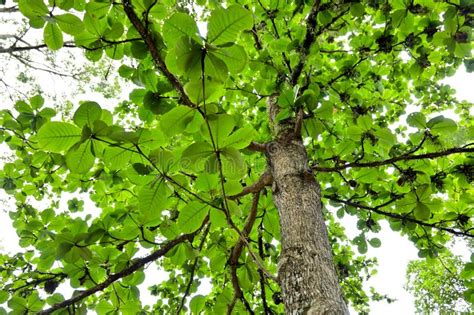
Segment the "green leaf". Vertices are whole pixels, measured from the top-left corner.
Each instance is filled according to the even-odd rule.
[[[179,71],[179,73],[185,75],[190,78],[197,80],[201,78],[202,70],[201,60],[203,52],[202,49],[202,45],[197,42],[189,37],[181,37],[176,43],[174,53],[176,60],[176,66]]]
[[[168,19],[164,22],[163,27],[163,36],[166,43],[168,47],[174,48],[175,44],[179,40],[184,36],[199,42],[200,40],[198,36],[199,32],[196,23],[192,17],[187,14],[180,12],[174,14]]]
[[[231,74],[235,75],[243,71],[247,62],[247,55],[243,47],[239,45],[233,44],[232,45],[219,48],[213,51],[212,50],[212,54],[216,56],[226,64],[228,70]]]
[[[418,201],[414,209],[414,215],[416,219],[421,220],[427,220],[430,218],[431,214],[430,208],[424,204]]]
[[[74,122],[77,126],[82,127],[86,125],[93,128],[93,122],[101,118],[102,112],[100,105],[95,102],[89,101],[81,104],[74,114],[73,118]]]
[[[247,169],[243,160],[241,153],[237,150],[233,148],[228,147],[222,150],[222,168],[224,175],[230,179],[240,179],[246,173]]]
[[[426,119],[425,115],[419,112],[415,112],[410,114],[407,116],[407,123],[411,126],[419,129],[423,129],[426,128]]]
[[[60,29],[64,32],[71,35],[77,35],[81,33],[84,29],[84,26],[81,20],[76,16],[72,14],[68,13],[60,15],[57,15],[54,17]]]
[[[193,119],[194,115],[194,110],[186,106],[177,106],[162,116],[160,122],[161,128],[164,133],[168,136],[172,136],[179,133],[183,132]]]
[[[427,124],[430,128],[430,130],[433,134],[438,135],[444,135],[448,136],[457,130],[457,125],[455,121],[451,119],[443,117],[444,116],[439,116],[430,120]]]
[[[182,233],[191,233],[197,230],[201,225],[204,219],[207,215],[209,211],[209,206],[195,201],[192,201],[180,210],[178,218],[178,225]]]
[[[234,42],[241,31],[250,29],[253,25],[253,18],[249,11],[238,5],[232,5],[226,9],[220,8],[213,11],[209,20],[208,26],[207,41],[215,45],[226,44],[224,43]]]
[[[21,11],[25,16],[30,17],[49,15],[49,10],[47,6],[45,4],[43,0],[18,0],[20,12]]]
[[[224,139],[221,144],[221,147],[232,147],[236,149],[241,149],[245,148],[250,144],[257,134],[253,127],[249,125],[245,126],[245,127],[241,128],[234,132],[229,136]]]
[[[68,150],[73,145],[78,142],[81,138],[81,129],[71,124],[62,122],[48,122],[42,126],[38,133],[37,138],[39,146],[43,149],[51,152],[58,153],[64,152]]]
[[[352,3],[350,9],[351,14],[355,16],[355,17],[359,17],[363,16],[365,12],[365,6],[359,3]]]
[[[8,299],[9,297],[9,293],[7,291],[3,290],[1,291],[0,292],[0,304],[1,304],[5,303]]]
[[[45,27],[44,30],[43,36],[45,44],[52,50],[57,50],[62,47],[63,47],[63,35],[57,24],[50,22],[48,22]]]
[[[187,166],[193,168],[197,170],[202,170],[202,166],[206,163],[208,157],[213,154],[213,149],[211,145],[206,142],[196,142],[187,147],[183,152],[181,160],[181,164],[186,167]]]
[[[200,314],[203,309],[204,309],[205,303],[205,297],[202,295],[195,295],[190,302],[189,306],[192,314]]]
[[[205,95],[203,92],[203,85],[201,80],[196,80],[188,82],[184,87],[185,91],[188,95],[192,102],[196,104],[201,104],[204,98],[208,102],[212,102],[218,99],[220,93],[223,86],[218,82],[207,79],[205,81]]]
[[[223,147],[227,140],[229,135],[232,131],[235,125],[234,119],[230,115],[224,114],[219,114],[215,115],[208,116],[209,129],[206,123],[201,127],[202,133],[208,141],[210,143],[212,143],[209,132],[211,133],[214,142],[218,148]]]
[[[132,160],[133,156],[137,154],[132,151],[134,145],[126,145],[122,147],[124,148],[114,147],[113,146],[105,148],[103,156],[104,161],[111,170],[118,170],[128,166],[129,162]]]
[[[66,155],[66,164],[69,169],[74,173],[83,174],[87,172],[91,169],[94,164],[95,157],[92,153],[92,141],[88,141],[83,143],[76,148],[75,146],[68,151]]]
[[[140,209],[143,213],[156,212],[160,212],[165,209],[168,203],[168,197],[170,193],[170,190],[163,179],[156,179],[141,189],[138,196]]]
[[[369,240],[368,241],[368,242],[371,246],[375,248],[379,248],[381,246],[381,242],[379,238],[373,238]]]

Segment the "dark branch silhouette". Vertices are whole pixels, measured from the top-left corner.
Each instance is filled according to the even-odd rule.
[[[343,164],[333,167],[313,166],[312,169],[316,171],[323,172],[337,172],[344,169],[351,168],[375,167],[387,165],[390,165],[396,162],[403,161],[417,160],[428,159],[432,159],[460,153],[474,153],[474,148],[460,147],[462,148],[452,148],[442,151],[438,152],[434,152],[416,155],[404,155],[392,158],[386,160],[367,162],[358,162]]]
[[[152,35],[142,22],[138,17],[134,10],[130,0],[123,0],[123,4],[124,10],[133,26],[134,26],[144,41],[147,46],[150,53],[156,65],[162,74],[167,78],[179,95],[181,99],[181,103],[187,106],[194,108],[196,107],[185,92],[183,86],[176,76],[171,73],[167,67],[164,61],[160,55],[155,42]]]
[[[231,270],[231,279],[234,290],[234,295],[231,303],[228,305],[227,314],[231,314],[237,300],[240,299],[245,306],[248,312],[252,314],[254,313],[249,304],[246,300],[243,293],[238,281],[237,270],[238,264],[238,260],[242,252],[242,250],[245,244],[241,237],[233,248],[229,259],[229,263]],[[247,238],[251,231],[256,219],[259,197],[260,193],[258,192],[254,194],[251,208],[247,219],[243,229],[240,236]]]
[[[380,208],[384,207],[394,202],[395,198],[378,206],[372,207],[364,205],[354,201],[346,200],[341,199],[335,196],[325,195],[324,198],[340,203],[350,206],[373,212],[384,216],[403,221],[407,221],[415,223],[421,226],[429,227],[447,232],[457,236],[463,236],[467,237],[474,238],[474,234],[464,231],[446,227],[440,226],[443,222],[428,223],[417,219],[412,217],[407,214],[403,215],[380,210]]]
[[[72,305],[95,293],[103,290],[118,280],[123,278],[142,268],[147,264],[156,260],[163,256],[177,245],[186,241],[192,241],[195,236],[200,232],[209,219],[207,216],[199,229],[192,233],[182,235],[166,243],[162,247],[151,254],[142,258],[136,260],[128,267],[119,272],[110,275],[106,280],[91,288],[80,293],[80,294],[56,304],[49,308],[38,313],[39,314],[50,314],[55,311]]]

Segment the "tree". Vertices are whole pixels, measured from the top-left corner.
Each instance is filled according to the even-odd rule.
[[[378,294],[368,295],[362,290],[363,274],[370,274],[374,262],[365,258],[368,246],[379,247],[381,240],[372,235],[380,231],[380,220],[388,220],[392,229],[408,236],[419,249],[420,257],[436,257],[452,237],[473,238],[473,125],[470,118],[471,103],[456,101],[453,89],[439,81],[463,65],[472,72],[471,38],[474,8],[468,1],[277,1],[151,1],[18,0],[18,8],[32,27],[43,30],[44,44],[53,51],[63,49],[68,42],[83,49],[88,60],[96,62],[105,58],[120,61],[119,76],[139,86],[112,113],[93,100],[81,101],[71,120],[59,122],[40,94],[15,103],[14,109],[2,111],[0,138],[17,156],[0,171],[1,186],[17,200],[17,210],[9,213],[25,251],[12,257],[2,255],[0,303],[6,301],[14,313],[34,312],[41,314],[84,313],[88,307],[102,314],[117,312],[136,314],[141,310],[157,313],[229,313],[348,314],[347,304],[364,313],[369,299],[384,299]],[[153,262],[171,276],[150,290],[158,298],[153,306],[142,307],[137,286],[142,283]],[[68,210],[60,207],[62,192],[74,192],[92,199],[99,210],[81,217],[83,206],[77,197],[68,201]],[[357,216],[360,235],[349,241],[337,219],[346,215]],[[55,292],[58,285],[67,283],[75,290],[71,298]],[[204,297],[198,289],[203,278],[211,279],[212,290]],[[472,284],[467,276],[465,299],[473,303]],[[457,113],[456,121],[438,114],[446,110]],[[350,245],[355,244],[361,256],[354,254]],[[34,207],[32,200],[43,200],[41,206]],[[205,30],[195,22],[206,22]]]
[[[460,276],[462,271],[463,263],[460,257],[444,253],[435,259],[413,261],[409,263],[407,270],[407,279],[406,288],[415,295],[415,305],[419,313],[425,313],[436,312],[441,314],[454,313],[461,314],[468,313],[471,309],[469,304],[463,299],[463,293],[467,290]]]

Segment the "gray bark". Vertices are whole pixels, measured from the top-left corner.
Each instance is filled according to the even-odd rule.
[[[343,299],[336,271],[334,265],[329,241],[322,211],[320,188],[308,166],[307,154],[301,139],[290,126],[279,131],[276,140],[268,145],[268,159],[274,180],[273,185],[273,198],[280,215],[282,252],[279,261],[278,279],[280,283],[286,314],[349,314],[347,307]]]

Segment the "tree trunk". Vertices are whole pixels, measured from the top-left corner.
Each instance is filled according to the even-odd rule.
[[[322,210],[320,188],[308,166],[307,154],[301,138],[292,128],[287,126],[286,130],[280,131],[276,140],[268,146],[268,159],[274,180],[273,185],[273,198],[280,215],[282,252],[279,261],[278,279],[280,283],[286,314],[349,314],[347,307],[343,299],[333,260]]]

